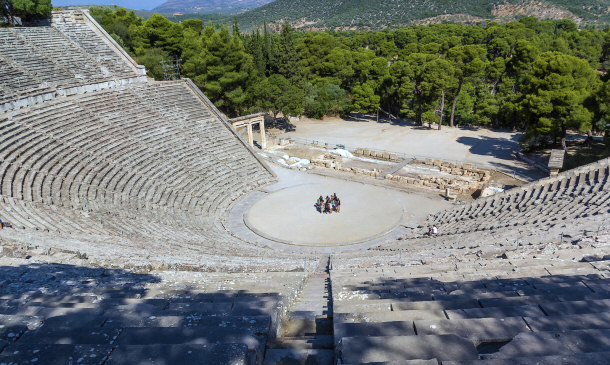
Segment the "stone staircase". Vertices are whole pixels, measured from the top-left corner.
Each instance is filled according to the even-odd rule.
[[[334,357],[333,318],[332,309],[332,292],[330,278],[330,258],[322,258],[317,268],[309,277],[288,313],[285,317],[282,328],[282,336],[269,344],[265,354],[264,365],[308,364],[334,365]]]

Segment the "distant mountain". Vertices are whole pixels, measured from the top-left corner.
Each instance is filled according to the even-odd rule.
[[[492,21],[509,21],[518,19],[524,16],[533,16],[543,19],[570,19],[580,25],[610,25],[610,0],[458,0],[454,1],[442,0],[277,0],[239,15],[238,20],[243,30],[257,27],[266,22],[276,29],[282,23],[287,21],[297,28],[308,30],[337,29],[380,29],[386,27],[396,27],[414,24],[425,24],[446,22],[477,23]]]
[[[252,9],[271,2],[273,0],[167,0],[166,2],[154,8],[153,11],[161,13],[215,13],[222,13],[231,14],[246,11],[244,10]]]

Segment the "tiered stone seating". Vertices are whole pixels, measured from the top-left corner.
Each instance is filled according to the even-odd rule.
[[[436,215],[431,223],[442,226],[441,234],[451,234],[462,233],[514,226],[519,227],[528,224],[541,229],[558,221],[568,221],[581,218],[607,214],[610,208],[610,164],[610,158],[563,173],[556,177],[542,180],[516,189],[512,189],[485,199],[478,200],[470,204],[442,212]]]
[[[480,363],[501,364],[552,363],[591,364],[604,363],[610,350],[610,296],[608,270],[598,263],[596,267],[587,262],[558,261],[554,257],[541,255],[537,260],[521,259],[487,259],[484,266],[477,265],[477,260],[430,261],[426,265],[410,266],[385,266],[381,268],[336,269],[332,271],[335,340],[340,359],[345,363],[360,363],[415,360],[446,364],[465,364]]]
[[[0,57],[0,102],[9,97],[9,95],[22,93],[34,89],[40,88],[42,83],[37,77],[30,73],[11,64],[6,60]]]
[[[86,80],[90,82],[105,78],[112,75],[109,71],[102,68],[101,65],[88,56],[85,52],[55,29],[51,27],[25,27],[21,28],[12,28],[11,31],[15,33],[19,38],[23,39],[30,45],[36,48],[47,57],[65,69],[69,70],[73,73],[75,78]]]
[[[60,31],[64,35],[79,46],[85,52],[104,68],[106,71],[116,75],[133,75],[133,68],[124,61],[110,45],[108,40],[103,38],[92,29],[91,25],[84,23],[69,23],[67,24],[57,23],[52,26]]]
[[[128,364],[139,363],[148,357],[164,363],[193,363],[204,360],[220,364],[249,364],[262,362],[266,342],[276,336],[278,317],[293,300],[305,277],[304,273],[273,272],[265,273],[211,273],[157,272],[149,274],[137,274],[119,270],[55,264],[33,264],[24,259],[0,258],[0,363],[115,363]]]
[[[594,232],[610,228],[608,224],[610,220],[610,159],[606,159],[566,172],[556,177],[542,180],[487,198],[477,200],[469,204],[459,205],[431,216],[427,222],[428,226],[437,225],[440,234],[430,237],[425,236],[426,227],[401,241],[383,245],[379,248],[380,252],[394,252],[413,258],[423,258],[431,254],[445,256],[467,251],[501,254],[513,250],[520,250],[522,246],[544,244],[561,240],[566,236],[566,242],[580,237],[587,232]]]
[[[29,74],[34,76],[38,80],[49,85],[64,84],[69,84],[74,81],[74,75],[68,70],[58,65],[39,51],[37,48],[33,47],[8,28],[2,28],[0,31],[0,48],[3,51],[1,56],[7,64],[14,65],[13,68],[23,69]]]
[[[103,91],[76,97],[59,99],[15,112],[0,125],[5,137],[0,158],[3,162],[2,194],[9,197],[73,208],[93,210],[100,206],[107,210],[119,207],[130,209],[165,206],[198,215],[211,213],[226,200],[250,186],[269,180],[270,176],[226,127],[203,106],[182,82],[154,87],[151,95],[144,93],[145,87]],[[191,114],[171,114],[168,106],[156,101],[177,99],[183,94],[190,105]],[[188,119],[197,113],[206,119],[192,121]]]
[[[61,95],[79,93],[112,87],[116,85],[143,81],[143,76],[129,58],[121,56],[121,52],[109,41],[94,31],[91,24],[82,19],[77,23],[57,25],[57,28],[48,26],[5,28],[0,29],[0,102],[0,111],[17,109],[54,98],[57,93]]]

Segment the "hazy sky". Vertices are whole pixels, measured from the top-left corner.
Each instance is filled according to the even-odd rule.
[[[165,2],[167,0],[52,0],[52,5],[55,6],[82,5],[116,5],[132,9],[141,10],[139,9],[149,10]]]

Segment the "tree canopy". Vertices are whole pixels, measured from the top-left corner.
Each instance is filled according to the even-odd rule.
[[[517,22],[502,24],[492,22],[484,26],[452,24],[438,24],[380,31],[296,32],[287,23],[276,33],[265,27],[250,33],[242,33],[236,24],[206,25],[195,19],[174,23],[157,14],[145,21],[124,9],[92,8],[91,14],[135,56],[138,62],[146,66],[150,75],[156,78],[163,78],[159,61],[181,58],[181,73],[195,82],[221,110],[232,116],[262,110],[285,116],[304,114],[311,117],[342,114],[352,111],[374,112],[379,108],[421,124],[453,125],[468,124],[519,129],[526,132],[522,142],[527,146],[547,141],[560,142],[570,129],[590,133],[608,131],[609,111],[608,70],[610,66],[610,30],[580,29],[570,20],[554,21],[526,17]]]
[[[51,0],[0,0],[0,15],[9,23],[14,23],[14,18],[19,17],[23,23],[36,20],[49,18],[52,10]]]

